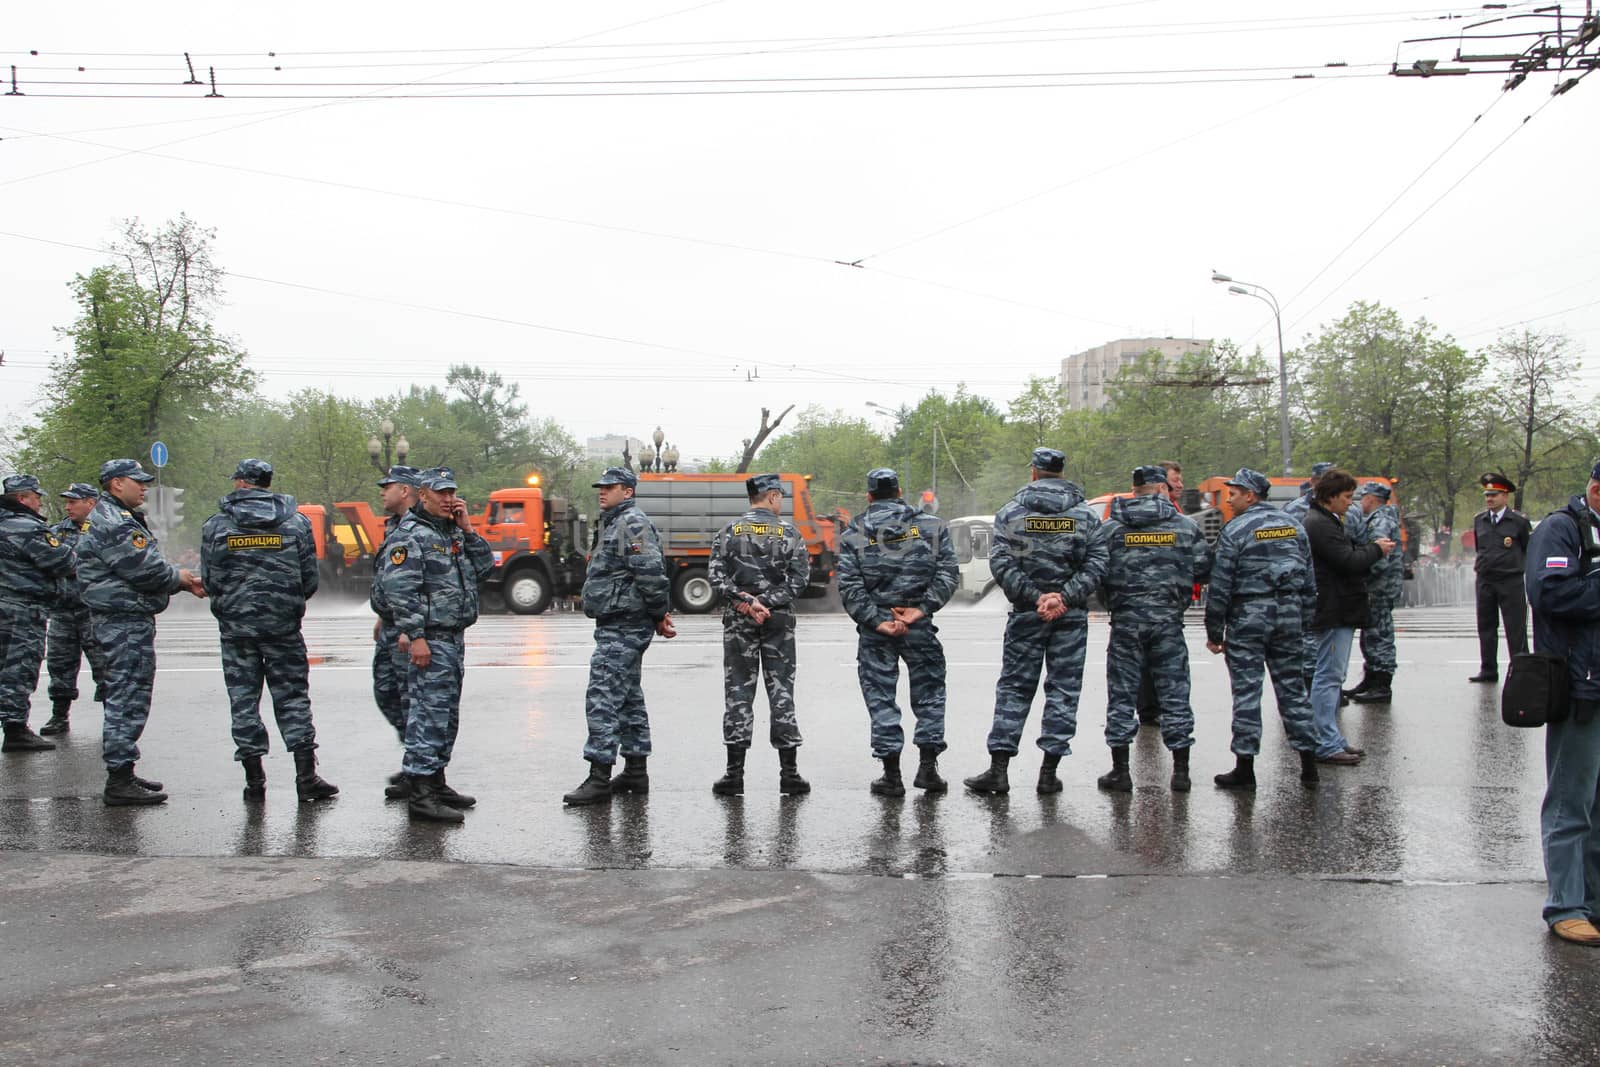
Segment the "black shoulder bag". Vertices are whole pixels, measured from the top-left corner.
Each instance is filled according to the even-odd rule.
[[[1520,727],[1541,727],[1550,723],[1566,721],[1570,713],[1568,665],[1565,658],[1548,652],[1536,651],[1511,656],[1509,673],[1502,692],[1501,703],[1502,720],[1508,725]],[[1579,527],[1579,540],[1584,549],[1580,559],[1580,576],[1591,568],[1591,554],[1600,542],[1600,536],[1591,517]],[[1583,544],[1587,530],[1589,544]]]

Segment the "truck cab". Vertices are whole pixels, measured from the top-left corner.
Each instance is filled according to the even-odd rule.
[[[581,590],[586,563],[583,553],[587,521],[561,497],[547,497],[537,485],[493,490],[482,513],[470,516],[474,530],[488,542],[496,565],[483,582],[486,587],[499,588],[508,609],[518,614],[538,614],[546,610],[556,596],[573,596]]]

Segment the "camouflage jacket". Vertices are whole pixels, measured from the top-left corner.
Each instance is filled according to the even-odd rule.
[[[1373,565],[1367,576],[1368,599],[1384,598],[1390,601],[1398,600],[1403,589],[1405,563],[1401,543],[1401,530],[1396,507],[1386,503],[1364,516],[1365,532],[1359,543],[1371,544],[1381,537],[1395,541],[1396,549]]]
[[[959,572],[953,544],[946,524],[936,516],[922,512],[897,499],[872,501],[864,512],[857,516],[839,538],[838,587],[845,610],[864,632],[892,619],[891,607],[917,607],[930,617],[950,600],[958,583]]]
[[[585,614],[602,622],[640,616],[658,624],[670,611],[670,588],[657,529],[643,510],[630,498],[601,513],[597,542],[589,561],[582,592]]]
[[[480,534],[464,532],[450,519],[428,515],[420,504],[405,514],[386,540],[380,595],[400,631],[413,639],[426,636],[428,630],[462,631],[476,622],[479,611],[479,582],[493,569],[493,552]]]
[[[70,581],[76,564],[74,550],[71,544],[62,540],[40,515],[22,504],[0,499],[0,607],[24,609],[48,609],[56,604],[60,585],[64,579]]]
[[[1157,620],[1181,615],[1192,601],[1194,583],[1207,581],[1211,567],[1211,552],[1197,524],[1179,511],[1164,495],[1152,495],[1114,499],[1109,520],[1100,526],[1097,536],[1105,545],[1109,558],[1103,587],[1105,603],[1114,616],[1125,613],[1134,618]]]
[[[76,573],[76,548],[81,537],[90,527],[87,519],[80,523],[69,519],[65,519],[53,526],[53,531],[60,541],[74,549],[74,572],[59,579],[58,588],[57,606],[66,611],[78,611],[84,608],[80,585]]]
[[[1292,601],[1299,609],[1303,628],[1309,628],[1316,609],[1316,587],[1309,543],[1303,527],[1283,510],[1258,501],[1224,526],[1217,540],[1206,603],[1205,622],[1209,641],[1224,642],[1228,614],[1234,605],[1251,600],[1271,599]]]
[[[154,615],[166,609],[172,594],[181,588],[181,571],[162,556],[157,540],[147,525],[142,511],[131,511],[107,494],[97,503],[77,547],[79,585],[85,605],[98,615]]]
[[[390,542],[403,517],[391,514],[385,517],[384,524],[385,533],[384,538],[374,557],[374,573],[370,584],[369,605],[376,614],[386,622],[392,624],[393,616],[383,592],[383,579],[388,566]]]
[[[726,603],[726,611],[733,612],[735,603],[741,600],[759,602],[769,609],[786,608],[803,593],[809,580],[810,555],[795,525],[765,508],[751,508],[738,519],[724,527],[713,540],[709,564],[709,579]]]
[[[1354,544],[1366,544],[1366,517],[1357,503],[1352,502],[1344,516],[1344,528]],[[1281,510],[1292,516],[1303,528],[1314,498],[1314,494],[1308,491],[1283,506]]]
[[[1101,520],[1084,502],[1083,492],[1074,483],[1058,478],[1040,478],[1023,487],[994,517],[994,542],[989,560],[991,573],[1017,612],[1035,611],[1039,597],[1048,592],[1060,592],[1071,607],[1082,608],[1105,576],[1107,563],[1106,549],[1095,537]]]
[[[259,488],[243,488],[230,493],[219,501],[219,512],[205,521],[201,534],[202,580],[223,637],[254,637],[287,634],[298,630],[308,599],[317,592],[319,578],[315,542],[309,521],[297,511],[295,498]]]

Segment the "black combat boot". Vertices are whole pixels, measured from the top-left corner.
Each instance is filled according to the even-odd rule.
[[[114,768],[108,768],[108,775],[103,795],[104,803],[108,806],[139,806],[159,804],[167,800],[165,792],[146,790],[137,782],[133,773],[133,763]]]
[[[785,795],[801,795],[809,793],[811,788],[808,781],[799,774],[797,767],[798,747],[779,749],[780,769],[779,792]]]
[[[871,783],[870,790],[875,796],[900,797],[906,795],[900,768],[900,756],[896,755],[882,757],[883,775]]]
[[[339,793],[338,787],[322,779],[316,772],[315,750],[310,747],[292,752],[296,768],[296,790],[300,802],[312,802],[333,798]]]
[[[433,777],[434,789],[442,802],[454,808],[461,809],[468,809],[474,807],[477,802],[475,796],[461,793],[447,783],[445,770],[441,768]]]
[[[570,806],[590,805],[610,801],[612,794],[612,784],[611,777],[612,765],[590,760],[590,773],[577,789],[563,796],[563,803]]]
[[[647,794],[649,790],[649,781],[646,756],[625,756],[624,770],[611,782],[611,793],[616,794]]]
[[[1007,768],[1011,755],[1003,753],[991,753],[991,765],[988,770],[978,775],[964,779],[965,786],[973,792],[986,795],[1004,794],[1009,792]]]
[[[1190,754],[1190,747],[1172,750],[1173,768],[1169,787],[1175,792],[1188,792],[1191,787],[1189,768]]]
[[[161,782],[144,778],[133,772],[132,778],[135,784],[148,792],[153,792],[157,793],[162,792],[164,787]]]
[[[52,705],[52,712],[51,717],[39,731],[41,736],[50,736],[68,733],[70,729],[69,712],[71,701],[67,700],[55,700]]]
[[[1112,763],[1112,770],[1096,779],[1099,789],[1120,792],[1132,792],[1133,786],[1129,766],[1128,745],[1111,747]]]
[[[743,746],[733,745],[726,745],[727,761],[724,775],[713,783],[712,790],[716,796],[735,796],[742,795],[744,791],[744,767],[747,750]],[[792,750],[780,750],[780,760],[783,752],[792,752]]]
[[[1236,765],[1232,771],[1213,776],[1217,787],[1233,790],[1256,791],[1256,780],[1253,769],[1254,757],[1236,753]],[[1304,758],[1301,765],[1304,767]]]
[[[1373,687],[1373,671],[1364,667],[1362,680],[1353,688],[1341,690],[1341,695],[1346,698],[1354,698],[1357,694],[1366,692]]]
[[[1040,794],[1049,794],[1060,793],[1063,789],[1063,785],[1056,773],[1061,759],[1060,754],[1045,753],[1042,761],[1036,786],[1036,792]]]
[[[948,789],[948,783],[939,773],[937,763],[939,750],[931,745],[920,748],[920,760],[918,770],[913,782],[913,786],[931,793],[945,793]]]
[[[408,806],[408,814],[411,819],[450,823],[464,823],[464,815],[458,810],[444,803],[434,787],[433,776],[407,775],[410,780],[410,794]]]
[[[0,751],[8,752],[19,751],[43,751],[56,749],[56,745],[33,732],[24,721],[5,721],[3,728],[3,742],[0,742]]]
[[[1372,683],[1366,690],[1355,693],[1351,698],[1357,703],[1365,704],[1374,703],[1389,703],[1392,697],[1391,685],[1393,676],[1392,672],[1376,671],[1372,675]]]
[[[247,801],[256,801],[263,800],[266,795],[266,777],[263,766],[262,757],[258,756],[245,757],[241,762],[245,777],[245,785],[243,791],[243,798]]]
[[[388,799],[408,800],[411,795],[411,780],[403,771],[390,776],[389,784],[385,788],[384,796]]]
[[[1308,751],[1300,752],[1301,768],[1300,781],[1305,787],[1315,789],[1319,781],[1319,776],[1315,754]]]

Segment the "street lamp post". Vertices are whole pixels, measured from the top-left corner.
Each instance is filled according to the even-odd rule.
[[[1212,279],[1213,283],[1228,284],[1228,293],[1254,297],[1268,304],[1273,310],[1277,329],[1278,347],[1278,363],[1280,392],[1279,399],[1279,426],[1282,472],[1284,476],[1292,476],[1292,455],[1287,394],[1287,377],[1280,307],[1274,295],[1265,287],[1256,283],[1237,280],[1225,274],[1213,271]]]
[[[869,400],[864,402],[864,406],[873,410],[874,414],[894,419],[896,424],[895,429],[897,435],[903,427],[905,420],[903,414],[899,411]],[[900,473],[904,477],[909,476],[909,444],[904,466]]]
[[[391,419],[385,418],[380,425],[378,432],[370,437],[367,444],[370,461],[381,473],[386,473],[394,459],[403,464],[409,452],[409,443],[403,434],[395,438],[395,425]],[[391,458],[391,439],[394,451]]]
[[[678,450],[673,446],[664,444],[666,435],[659,424],[651,434],[653,445],[647,444],[641,448],[640,455],[642,462],[641,471],[658,473],[675,471],[677,462],[680,457]]]

